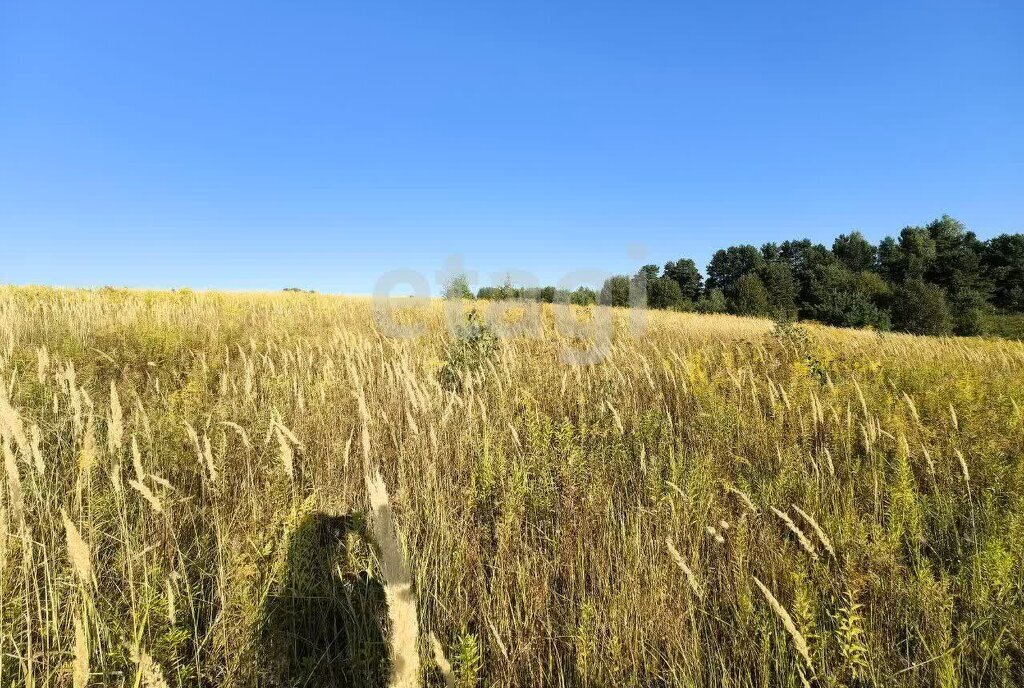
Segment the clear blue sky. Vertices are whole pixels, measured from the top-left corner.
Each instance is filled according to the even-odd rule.
[[[1020,2],[518,2],[51,2],[0,0],[0,282],[276,290],[289,284],[324,291],[368,293],[381,272],[400,267],[419,269],[432,279],[447,255],[457,253],[484,275],[507,268],[532,269],[546,283],[578,267],[630,272],[640,264],[691,256],[703,267],[718,246],[805,237],[829,243],[835,234],[858,228],[874,239],[949,212],[983,235],[1024,230],[1024,8]],[[629,257],[631,243],[646,247],[647,260]]]

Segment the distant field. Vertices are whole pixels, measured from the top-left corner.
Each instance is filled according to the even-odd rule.
[[[1015,686],[1024,681],[1024,344],[1002,340],[922,338],[811,326],[778,328],[769,321],[651,311],[646,334],[630,337],[626,311],[616,311],[609,359],[590,366],[564,364],[559,353],[573,345],[545,306],[542,337],[501,340],[470,320],[471,340],[453,340],[438,302],[405,317],[428,328],[418,339],[391,339],[376,332],[369,300],[299,294],[246,295],[0,288],[0,425],[4,466],[0,495],[0,686],[715,686]]]

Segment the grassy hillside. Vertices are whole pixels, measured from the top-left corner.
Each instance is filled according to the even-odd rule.
[[[643,337],[630,337],[620,312],[609,360],[592,366],[565,365],[558,354],[569,342],[546,310],[543,337],[459,344],[447,334],[440,304],[407,317],[427,323],[427,335],[415,340],[388,339],[375,332],[369,301],[298,294],[250,295],[58,291],[0,288],[0,419],[4,467],[0,493],[0,686],[188,686],[381,685],[420,672],[428,685],[491,686],[783,686],[1009,686],[1024,683],[1024,344],[1005,341],[920,338],[814,327],[779,330],[766,321],[657,312]]]

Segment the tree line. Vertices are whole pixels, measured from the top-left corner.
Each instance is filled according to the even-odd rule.
[[[551,287],[523,288],[508,285],[481,288],[476,296],[483,299],[525,299],[586,305],[595,303],[626,307],[644,297],[648,308],[757,316],[788,320],[807,319],[838,326],[897,330],[920,334],[983,335],[995,316],[1024,314],[1024,234],[1003,234],[983,242],[959,220],[945,216],[926,225],[904,227],[897,237],[886,237],[876,246],[857,231],[838,236],[830,247],[805,239],[766,243],[760,247],[740,245],[717,250],[703,275],[691,258],[682,258],[659,265],[644,265],[633,275],[617,275],[606,280],[599,292],[582,286],[572,292]],[[456,287],[459,293],[450,295],[473,297],[464,281]]]

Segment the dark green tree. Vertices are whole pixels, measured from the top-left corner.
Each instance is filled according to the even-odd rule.
[[[755,273],[749,273],[742,276],[737,280],[735,294],[732,300],[732,309],[736,314],[751,316],[766,316],[771,314],[771,305],[769,295],[762,280]]]
[[[836,238],[831,249],[837,259],[853,272],[860,272],[873,269],[877,259],[877,249],[858,231],[854,231],[849,234],[843,234]]]
[[[714,288],[707,291],[705,295],[698,300],[695,305],[698,312],[709,314],[714,313],[725,313],[728,309],[728,303],[726,297],[721,289]]]
[[[500,296],[500,288],[492,286],[488,286],[486,287],[481,287],[477,293],[477,298],[485,300],[499,300]]]
[[[929,284],[921,278],[907,280],[895,290],[891,315],[894,329],[922,335],[943,335],[950,334],[954,327],[944,290],[935,285]]]
[[[604,283],[599,298],[599,303],[603,305],[618,307],[629,307],[630,301],[631,280],[628,276],[622,275],[618,275],[607,279]]]
[[[660,268],[652,263],[641,267],[631,280],[631,288],[634,293],[643,293],[648,307],[654,307],[651,302],[654,290],[658,289],[657,283],[659,279]]]
[[[978,240],[974,233],[967,230],[964,224],[947,215],[927,225],[928,234],[935,247],[935,257],[924,273],[926,280],[944,288],[949,298],[954,298],[962,291],[985,293],[991,288],[984,278],[982,267],[982,255],[984,251],[984,244]]]
[[[988,241],[983,249],[982,262],[986,277],[993,286],[993,303],[1000,308],[1011,311],[1024,312],[1024,234],[1002,234]]]
[[[951,300],[953,325],[954,331],[957,335],[966,336],[976,336],[985,334],[987,322],[986,318],[987,312],[990,308],[986,300],[981,292],[968,289],[964,289],[957,292]]]
[[[870,327],[880,330],[888,330],[891,325],[888,313],[875,305],[863,293],[855,291],[827,291],[815,308],[815,319],[826,324],[842,327]]]
[[[892,237],[885,237],[880,243],[878,247],[877,258],[878,269],[880,274],[888,283],[895,284],[901,279],[903,274],[902,261],[902,254],[897,240]]]
[[[798,286],[797,306],[801,315],[805,317],[812,317],[815,304],[815,283],[821,279],[820,274],[839,262],[830,250],[821,244],[815,244],[807,239],[783,242],[777,249],[779,258],[789,266]]]
[[[670,261],[665,264],[663,272],[664,276],[674,280],[679,286],[683,297],[688,300],[694,302],[703,294],[703,279],[693,260],[684,258],[677,261]]]
[[[678,283],[674,280],[666,276],[662,276],[647,283],[648,307],[660,309],[681,309],[684,305],[685,299]]]
[[[776,242],[767,242],[761,246],[760,252],[764,261],[768,262],[785,260],[780,247]]]
[[[598,295],[597,292],[592,289],[586,287],[580,286],[569,295],[569,302],[576,305],[585,306],[596,304]]]
[[[879,329],[889,329],[889,319],[882,305],[886,292],[885,281],[873,273],[865,271],[855,274],[843,264],[837,261],[830,264],[819,266],[812,281],[808,308],[810,317],[830,325],[848,327],[873,327]]]
[[[761,266],[764,260],[761,254],[753,245],[740,245],[717,251],[713,256],[707,271],[708,276],[706,285],[708,289],[721,289],[728,299],[735,296],[740,278],[749,273],[755,273]]]
[[[901,232],[898,241],[887,237],[879,246],[879,261],[882,274],[892,283],[899,284],[907,280],[923,280],[936,259],[936,245],[928,229],[920,227],[905,227]]]
[[[645,280],[647,282],[651,282],[655,280],[659,277],[659,269],[657,265],[651,264],[642,266],[637,273],[636,278]]]
[[[771,313],[773,317],[789,320],[795,319],[798,315],[797,299],[799,295],[799,286],[788,264],[779,260],[773,260],[762,265],[759,275],[768,294]]]
[[[468,281],[465,275],[460,274],[453,277],[445,286],[443,292],[444,299],[457,300],[455,299],[472,300],[474,296],[469,286]]]

